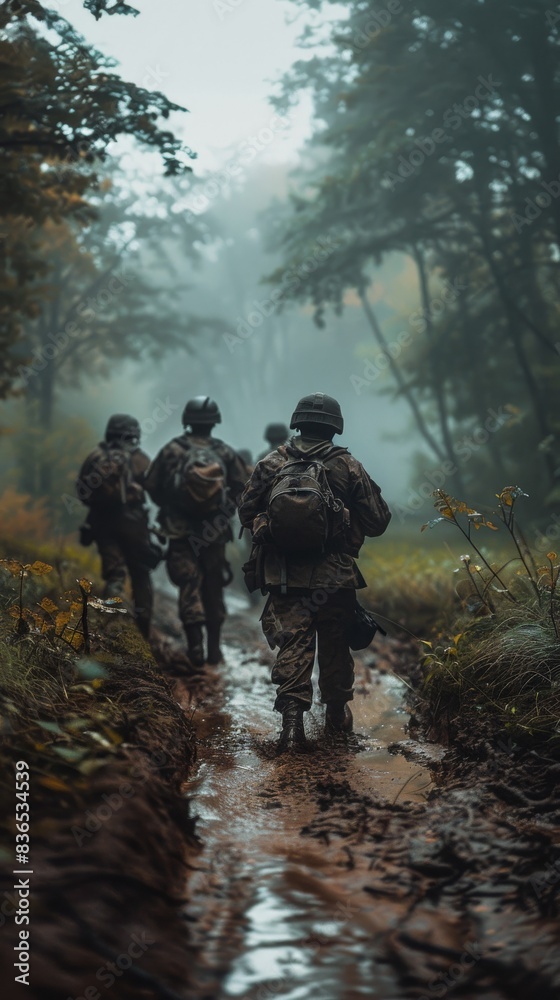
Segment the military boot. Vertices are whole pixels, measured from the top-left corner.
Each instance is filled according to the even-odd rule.
[[[277,747],[278,752],[281,753],[305,747],[306,743],[303,719],[304,706],[302,702],[294,699],[286,703],[282,711],[282,728]]]
[[[352,713],[347,703],[341,702],[328,702],[326,709],[326,728],[332,732],[347,733],[351,733],[353,729],[353,718]]]
[[[139,631],[144,638],[149,642],[150,630],[150,620],[142,616],[136,616],[136,624]]]
[[[205,661],[204,653],[202,625],[198,623],[192,625],[186,626],[187,646],[187,654],[191,663],[195,667],[199,667],[203,665]]]
[[[216,625],[209,625],[207,628],[207,662],[211,665],[216,665],[223,661],[223,655],[220,646],[220,634],[221,628],[220,623]]]

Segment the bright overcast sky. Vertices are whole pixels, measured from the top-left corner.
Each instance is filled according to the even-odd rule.
[[[194,168],[199,175],[215,168],[227,157],[226,150],[268,125],[274,112],[267,101],[275,80],[301,54],[294,44],[300,27],[286,23],[287,13],[293,18],[296,6],[284,0],[129,0],[140,12],[138,17],[104,16],[97,22],[83,7],[80,0],[59,0],[54,6],[92,43],[118,60],[123,77],[150,89],[161,90],[172,100],[190,110],[179,130],[185,140],[199,155]],[[309,129],[309,106],[306,102],[295,114],[288,128],[277,137],[266,152],[266,160],[292,160]]]

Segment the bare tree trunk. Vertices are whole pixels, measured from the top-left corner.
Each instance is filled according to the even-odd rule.
[[[478,228],[482,243],[484,255],[504,306],[514,352],[526,386],[540,440],[550,437],[552,431],[542,393],[535,377],[523,343],[523,338],[518,312],[505,287],[504,280],[495,260],[486,215],[487,209],[479,194],[479,209]],[[545,452],[543,455],[549,484],[553,486],[556,480],[554,475],[555,463],[552,455]]]
[[[471,334],[473,323],[469,315],[469,298],[464,290],[459,292],[459,321],[464,350],[465,371],[469,376],[469,389],[472,399],[476,401],[480,423],[484,426],[492,402],[488,397],[487,385],[481,360],[482,356],[478,349],[477,343],[473,343]],[[492,466],[496,474],[500,488],[506,484],[508,477],[505,466],[502,449],[494,434],[490,434],[488,445]]]
[[[429,430],[420,409],[417,401],[414,397],[412,389],[408,385],[399,368],[388,349],[388,345],[374,312],[364,292],[359,291],[360,300],[376,341],[386,355],[390,369],[402,395],[406,400],[412,412],[418,430],[431,450],[441,462],[445,462],[445,455],[440,446]]]
[[[447,456],[452,464],[456,465],[452,439],[449,427],[449,418],[445,393],[445,382],[435,337],[425,260],[423,252],[417,244],[413,249],[413,256],[417,267],[422,304],[428,338],[430,343],[431,374],[432,390],[437,408],[442,439]],[[457,489],[461,496],[465,494],[464,479],[459,466],[455,466],[457,470],[454,474]]]

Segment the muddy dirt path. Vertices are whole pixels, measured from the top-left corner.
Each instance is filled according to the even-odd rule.
[[[560,996],[560,938],[553,884],[536,882],[560,859],[560,811],[538,812],[543,790],[557,783],[555,767],[509,745],[481,751],[480,733],[458,751],[413,740],[406,728],[409,718],[404,706],[405,684],[394,674],[408,651],[394,640],[384,640],[357,659],[354,711],[355,732],[348,740],[324,735],[324,708],[317,703],[305,717],[310,753],[278,757],[274,751],[280,717],[272,711],[273,690],[268,678],[273,656],[261,636],[257,611],[233,594],[225,634],[225,663],[194,681],[177,681],[177,697],[186,713],[192,714],[198,738],[198,764],[185,790],[199,819],[197,828],[202,844],[188,887],[189,904],[185,912],[194,948],[191,969],[197,988],[188,995],[195,1000],[313,1000],[355,1000],[365,997],[381,1000],[427,1000],[446,996],[505,1000],[533,996],[553,1000]],[[165,598],[163,628],[182,643],[172,600]]]
[[[379,996],[398,996],[393,984],[368,956],[367,943],[380,924],[378,902],[362,888],[365,873],[348,846],[328,845],[329,836],[316,839],[303,835],[321,815],[330,784],[343,782],[357,800],[372,796],[400,802],[423,802],[431,783],[425,749],[407,738],[402,680],[372,667],[374,657],[369,652],[357,661],[357,679],[354,705],[355,735],[348,740],[324,735],[324,707],[317,702],[305,718],[311,753],[283,758],[274,753],[280,717],[272,711],[273,689],[268,676],[273,656],[264,642],[256,613],[240,598],[233,597],[225,633],[225,662],[197,688],[179,686],[181,703],[193,716],[198,742],[199,767],[184,791],[193,798],[203,848],[189,886],[194,943],[200,950],[199,975],[202,996],[220,998],[266,998],[274,996],[286,999],[372,997],[372,982],[378,982]],[[347,820],[355,810],[354,825],[358,832],[365,819],[349,795]],[[412,761],[387,748],[402,740]],[[434,758],[443,751],[431,747]]]

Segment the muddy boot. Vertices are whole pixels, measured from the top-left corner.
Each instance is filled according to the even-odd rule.
[[[207,645],[208,649],[207,654],[207,661],[209,665],[216,665],[223,661],[223,655],[220,646],[220,635],[221,627],[218,623],[218,625],[207,626]]]
[[[303,720],[304,704],[297,700],[292,700],[285,705],[282,711],[282,730],[278,741],[277,748],[278,753],[283,753],[288,751],[300,749],[306,746],[305,734]]]
[[[353,729],[353,718],[352,713],[347,703],[332,702],[327,704],[325,721],[327,730],[340,733],[351,733]]]
[[[187,654],[191,663],[195,667],[199,667],[203,665],[205,661],[204,653],[202,625],[197,623],[192,625],[186,626],[187,646]]]

